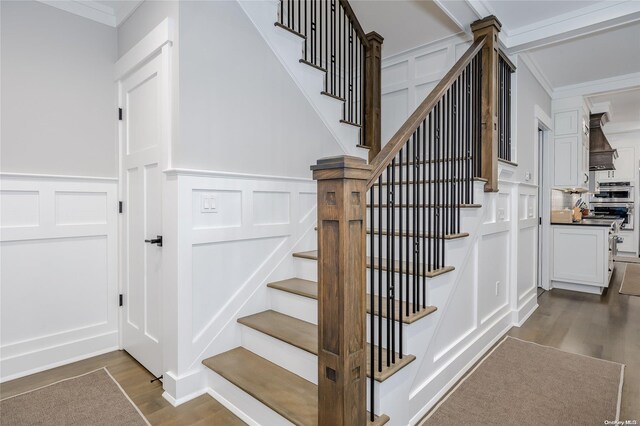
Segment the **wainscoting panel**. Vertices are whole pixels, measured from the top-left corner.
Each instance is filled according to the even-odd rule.
[[[175,265],[168,265],[167,270],[177,272],[177,278],[168,283],[167,294],[175,294],[180,301],[176,315],[175,335],[168,337],[168,341],[176,343],[177,356],[168,356],[168,378],[165,383],[168,399],[175,401],[184,401],[204,392],[206,374],[200,362],[204,359],[242,344],[237,318],[271,308],[266,283],[292,277],[294,272],[293,250],[311,250],[315,247],[316,184],[312,179],[274,177],[220,172],[204,172],[185,170],[166,171],[168,180],[175,183],[168,186],[166,201],[178,209],[175,213],[178,226],[174,239],[177,243]],[[305,236],[313,236],[310,246]]]
[[[470,44],[470,39],[457,35],[440,41],[415,48],[403,53],[384,58],[382,62],[382,145],[386,144],[393,135],[408,117],[425,98],[449,69],[453,66],[455,62],[466,50]]]
[[[2,297],[0,319],[1,381],[8,380],[117,348],[118,343],[117,254],[117,180],[76,177],[2,174],[1,179],[0,258]]]

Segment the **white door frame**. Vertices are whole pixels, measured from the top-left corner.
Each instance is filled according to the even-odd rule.
[[[537,278],[536,289],[539,282],[544,290],[550,290],[550,256],[540,256],[539,253],[550,253],[550,233],[551,229],[550,224],[551,198],[551,156],[552,150],[549,144],[552,140],[553,123],[551,119],[540,106],[534,104],[534,131],[533,138],[535,145],[534,155],[535,155],[535,170],[537,174],[538,194],[538,202],[542,212],[542,225],[538,227],[538,235],[543,237],[538,241],[537,248],[538,252],[537,255],[536,276]],[[544,130],[543,141],[543,146],[540,146],[539,140],[538,129]],[[538,175],[540,170],[542,170],[542,176]],[[541,148],[543,157],[544,158],[540,158]],[[542,177],[542,185],[539,184]],[[542,160],[542,167],[539,166]],[[541,270],[541,276],[538,275]]]
[[[124,100],[121,98],[122,80],[153,58],[160,56],[162,71],[160,90],[161,116],[158,143],[161,147],[160,169],[165,170],[171,168],[172,110],[172,48],[174,37],[172,21],[167,17],[115,63],[115,78],[117,94],[117,108],[122,108]],[[124,216],[119,214],[118,223],[118,284],[119,294],[123,293],[125,259],[123,247]],[[119,199],[122,200],[124,192],[122,174],[123,170],[122,163],[124,152],[124,127],[122,122],[118,121],[118,193]],[[118,328],[119,332],[118,341],[119,348],[123,349],[123,328],[124,324],[123,309],[120,309],[118,315]],[[161,346],[165,343],[164,334],[164,314],[163,312]],[[163,199],[164,180],[161,184],[161,196]],[[166,362],[163,361],[163,371],[166,370]],[[163,255],[163,271],[165,261]],[[165,226],[163,220],[163,232]],[[164,291],[164,284],[161,285]]]

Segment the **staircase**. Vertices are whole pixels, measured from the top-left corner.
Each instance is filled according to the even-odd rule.
[[[371,75],[374,62],[365,61],[370,43],[382,43],[381,37],[365,35],[346,1],[265,2],[277,6],[278,18],[273,29],[303,41],[302,57],[296,63],[324,76],[319,95],[342,104],[337,123],[358,130],[355,146],[365,146],[373,151],[370,163],[350,156],[320,160],[313,169],[318,185],[317,249],[292,253],[297,273],[289,279],[268,283],[271,309],[239,318],[243,345],[201,361],[210,371],[211,387],[223,389],[217,396],[246,414],[245,420],[255,424],[336,425],[367,424],[371,425],[398,424],[380,410],[385,397],[398,394],[402,388],[394,378],[402,376],[422,354],[409,354],[406,349],[428,344],[419,340],[431,317],[443,307],[430,305],[429,284],[455,272],[457,264],[449,263],[448,244],[469,238],[471,229],[464,228],[482,207],[476,200],[483,187],[498,188],[487,168],[497,161],[497,156],[482,145],[485,78],[482,57],[494,48],[483,23],[474,43],[385,146],[379,146],[379,95],[358,78]],[[333,44],[362,49],[356,70],[332,58],[346,54]],[[267,16],[254,5],[242,5],[257,26]],[[330,35],[320,33],[322,25],[339,27]],[[320,25],[318,9],[324,14],[325,23]],[[378,122],[372,119],[377,108]]]

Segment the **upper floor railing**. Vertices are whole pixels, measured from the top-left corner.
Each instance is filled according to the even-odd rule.
[[[323,94],[345,102],[341,122],[361,128],[359,144],[369,147],[371,156],[376,155],[380,148],[380,74],[382,37],[374,32],[366,34],[347,0],[280,0],[280,9],[278,25],[295,33],[304,38],[302,62],[325,72],[325,85]]]
[[[497,98],[499,103],[498,108],[498,125],[499,131],[498,158],[503,160],[512,161],[511,124],[511,74],[515,71],[516,67],[501,50],[499,50],[498,65],[499,76],[498,93]]]

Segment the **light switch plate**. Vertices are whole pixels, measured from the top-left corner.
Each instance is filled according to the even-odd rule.
[[[201,200],[201,213],[216,213],[218,212],[217,207],[217,201],[215,196],[207,194],[208,195],[202,195]]]

